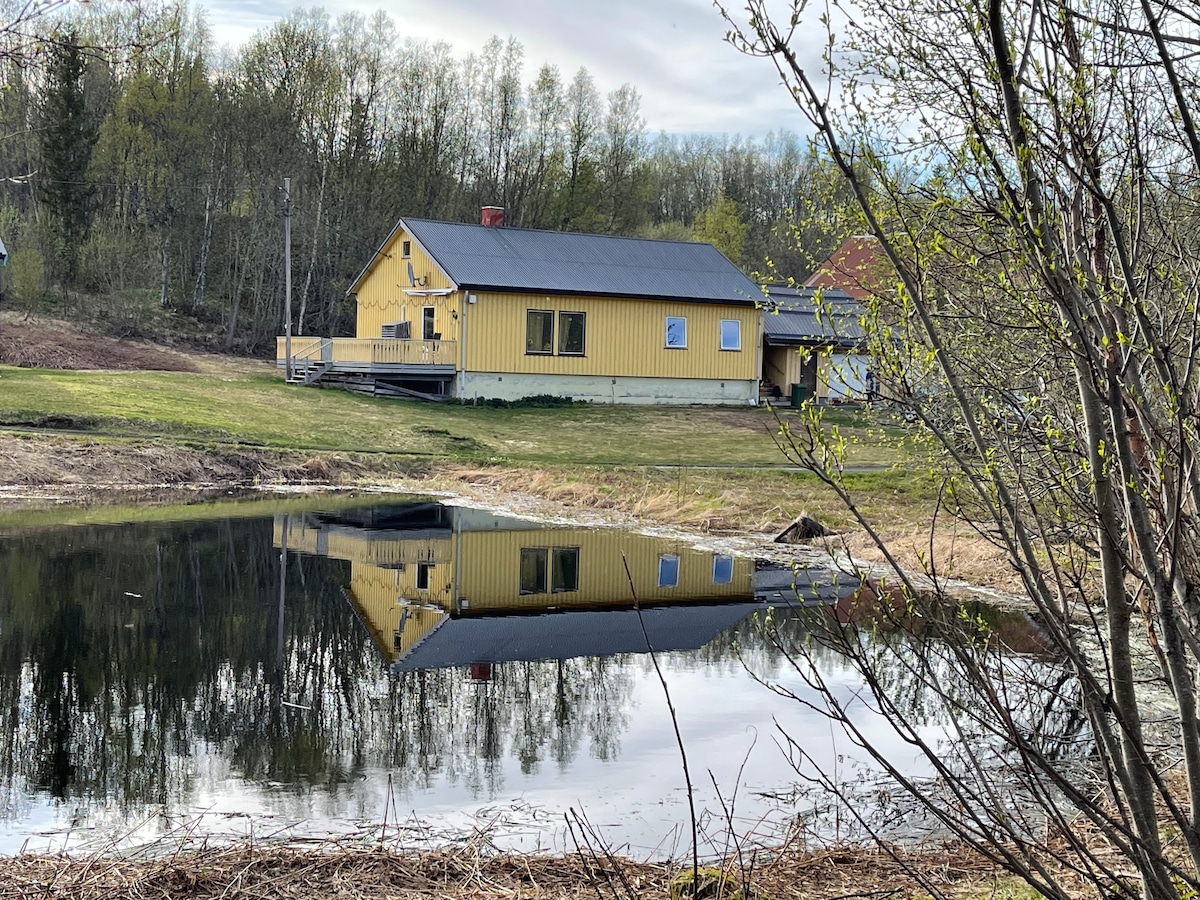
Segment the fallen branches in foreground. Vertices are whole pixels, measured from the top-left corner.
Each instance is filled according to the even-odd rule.
[[[483,853],[477,848],[417,853],[331,844],[313,848],[245,844],[219,848],[206,847],[148,859],[23,855],[0,859],[0,900],[71,897],[75,900],[172,897],[270,900],[301,897],[317,900],[372,900],[376,898],[577,898],[634,900],[624,894],[632,889],[639,898],[677,898],[690,892],[690,879],[679,879],[680,866],[610,858]],[[889,853],[873,848],[846,847],[803,852],[786,850],[756,864],[747,890],[732,867],[722,896],[733,898],[759,897],[828,899],[853,897],[908,898],[929,895],[912,873],[941,885],[945,894],[963,897],[991,896],[1006,877],[966,849],[943,847]],[[627,885],[614,892],[613,883]]]

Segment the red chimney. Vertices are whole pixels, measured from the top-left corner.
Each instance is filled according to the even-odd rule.
[[[482,208],[482,217],[481,221],[483,226],[497,228],[504,226],[504,207],[486,206]]]

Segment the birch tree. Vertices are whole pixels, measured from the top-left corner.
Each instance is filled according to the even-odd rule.
[[[856,660],[876,703],[905,738],[922,750],[944,791],[886,768],[943,826],[1050,897],[1067,898],[1072,878],[1082,878],[1103,894],[1173,900],[1200,890],[1200,741],[1196,673],[1200,655],[1200,478],[1195,457],[1200,419],[1200,235],[1197,230],[1200,135],[1195,124],[1200,22],[1191,6],[1153,0],[863,0],[852,23],[795,3],[777,19],[761,0],[751,0],[740,14],[724,9],[735,46],[772,63],[856,199],[860,229],[875,235],[891,269],[867,317],[878,335],[874,362],[889,390],[936,438],[946,507],[1001,549],[1034,607],[1058,661],[1071,675],[1092,736],[1090,747],[1066,752],[1043,725],[1017,712],[1059,684],[998,664],[969,641],[910,663],[909,676],[927,686],[956,741],[934,747],[911,715],[892,701],[870,658],[846,628],[831,631]],[[808,430],[783,435],[787,452],[822,477],[856,510],[838,446],[823,437],[815,410]],[[890,562],[909,609],[933,615],[950,562],[930,552],[925,560],[932,588],[903,571],[867,516],[855,514]],[[869,748],[874,744],[827,684],[825,708]],[[1168,722],[1156,723],[1144,689],[1158,684],[1175,703]],[[942,688],[947,664],[971,673],[971,696],[953,696]],[[823,53],[807,57],[800,36],[824,33]]]

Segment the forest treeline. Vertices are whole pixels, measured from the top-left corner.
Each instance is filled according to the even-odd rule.
[[[9,305],[60,308],[115,333],[152,337],[201,336],[215,349],[269,353],[284,321],[283,179],[291,182],[293,325],[296,334],[352,334],[354,309],[345,291],[401,215],[476,222],[482,205],[503,205],[509,226],[710,241],[752,275],[775,279],[802,276],[843,234],[835,220],[843,205],[832,169],[793,134],[777,129],[760,138],[648,133],[638,87],[627,83],[604,95],[588,71],[529,66],[519,39],[494,37],[476,51],[407,38],[386,13],[333,17],[320,8],[299,9],[233,50],[215,47],[202,7],[183,2],[95,2],[0,33],[3,89],[0,93],[0,235],[11,253],[3,284]]]

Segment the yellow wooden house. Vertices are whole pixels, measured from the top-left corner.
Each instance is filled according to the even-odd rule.
[[[762,363],[761,290],[711,245],[502,227],[502,212],[488,207],[479,225],[401,218],[349,289],[357,305],[355,338],[290,338],[291,355],[281,337],[276,359],[294,382],[334,384],[379,395],[411,395],[468,401],[548,395],[613,404],[757,404]]]

